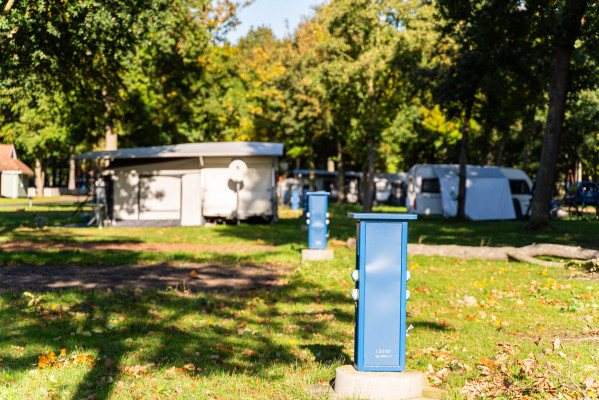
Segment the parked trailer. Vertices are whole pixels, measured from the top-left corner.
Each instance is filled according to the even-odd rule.
[[[197,143],[106,151],[90,152],[79,155],[74,159],[100,159],[109,161],[109,166],[102,171],[105,178],[108,216],[107,220],[114,226],[186,226],[201,225],[207,220],[242,220],[258,217],[271,221],[276,221],[278,204],[276,186],[278,159],[283,153],[283,145],[278,143],[232,142],[217,143]]]
[[[514,219],[530,215],[530,204],[532,200],[532,181],[522,170],[515,168],[486,167],[467,165],[467,180],[466,215],[472,219],[480,220],[491,219]],[[406,207],[408,212],[420,215],[443,215],[448,217],[456,215],[459,178],[459,165],[451,164],[417,164],[410,169],[406,177],[407,195]]]

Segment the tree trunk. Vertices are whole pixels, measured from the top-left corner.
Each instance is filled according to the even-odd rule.
[[[53,159],[50,165],[50,173],[48,181],[49,187],[53,188],[59,186],[57,183],[57,160]]]
[[[372,208],[373,204],[375,187],[374,182],[376,147],[376,134],[377,104],[375,96],[374,81],[374,71],[372,71],[368,84],[368,93],[370,110],[370,114],[368,132],[368,162],[364,198],[363,212],[367,213],[372,212]]]
[[[493,139],[493,135],[496,128],[486,129],[484,135],[487,139],[485,145],[485,149],[482,155],[481,164],[483,166],[491,166],[493,159],[493,154],[495,147],[495,143]]]
[[[472,109],[472,101],[470,100],[466,102],[466,106],[462,131],[462,137],[460,145],[459,164],[459,179],[458,202],[457,218],[461,219],[465,219],[466,187],[466,167],[468,159],[467,151],[470,129],[470,121]]]
[[[557,46],[551,62],[551,72],[549,99],[549,106],[539,168],[536,177],[536,188],[533,199],[531,218],[529,222],[529,228],[542,228],[549,225],[550,217],[549,213],[550,203],[553,193],[560,139],[563,126],[568,90],[568,81],[570,62],[575,42],[580,32],[581,21],[587,6],[588,0],[573,0],[566,2],[562,11],[564,21],[563,26],[567,28],[556,36]]]
[[[377,130],[377,103],[374,78],[375,80],[375,71],[373,63],[371,63],[369,72],[368,83],[368,97],[370,113],[368,131],[368,164],[366,178],[366,189],[364,195],[364,199],[363,212],[367,213],[372,212],[373,203],[375,192],[374,176],[375,170],[376,144]],[[377,22],[376,33],[374,41],[374,48],[378,47],[380,31],[380,18]],[[373,8],[377,5],[375,0],[371,0],[370,4]]]
[[[69,168],[68,189],[70,190],[75,190],[76,188],[76,164],[75,160],[71,158],[70,160],[69,158]]]
[[[109,151],[112,150],[117,150],[118,146],[118,138],[116,132],[114,131],[113,110],[113,103],[111,98],[106,89],[102,90],[102,96],[105,114],[104,116],[105,118],[104,124],[105,130],[105,150]]]
[[[338,176],[337,180],[338,190],[338,204],[346,204],[345,183],[345,168],[343,156],[343,147],[340,138],[338,138],[337,143],[337,170]]]
[[[4,9],[4,14],[8,14],[10,11],[14,3],[14,0],[8,0],[8,1]]]
[[[535,107],[530,106],[528,110],[525,114],[523,124],[524,146],[522,156],[522,170],[528,174],[527,168],[528,170],[531,143],[535,132],[534,126],[535,126],[534,120],[535,116]]]
[[[45,171],[42,163],[38,160],[36,160],[35,163],[35,172],[34,170],[35,176],[36,196],[39,197],[44,197],[45,174]]]
[[[310,147],[308,165],[309,163],[309,189],[310,191],[314,191],[316,190],[315,183],[315,169],[314,152],[312,147]]]
[[[504,156],[507,139],[508,134],[505,132],[501,135],[499,143],[499,147],[498,147],[495,159],[495,165],[497,166],[501,166],[503,162],[503,156]]]
[[[369,140],[368,165],[367,171],[366,192],[365,190],[363,212],[367,213],[372,212],[375,188],[374,183],[375,164],[376,146],[376,142],[373,136]]]

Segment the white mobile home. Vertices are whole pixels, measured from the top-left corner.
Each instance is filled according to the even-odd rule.
[[[279,143],[233,142],[198,143],[105,151],[90,152],[79,155],[74,159],[102,159],[110,162],[103,172],[105,184],[108,219],[115,226],[187,226],[202,225],[207,219],[238,219],[243,220],[253,217],[259,217],[272,222],[277,219],[277,203],[276,182],[278,171],[278,159],[283,153],[283,145]]]
[[[466,190],[466,215],[473,220],[488,220],[515,219],[527,214],[531,198],[532,183],[527,175],[521,170],[513,168],[485,167],[468,165],[466,171],[467,175]],[[406,176],[407,194],[406,206],[408,212],[423,215],[442,215],[450,217],[457,215],[457,200],[459,184],[459,165],[426,165],[417,164],[412,167]]]

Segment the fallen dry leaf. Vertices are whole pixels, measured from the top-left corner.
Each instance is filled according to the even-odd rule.
[[[183,369],[185,369],[189,371],[194,371],[196,370],[196,366],[194,364],[190,363],[185,365],[184,364]]]
[[[553,348],[553,351],[556,351],[562,347],[562,340],[558,337],[560,336],[556,337],[552,344]]]
[[[531,377],[535,375],[539,367],[537,360],[530,354],[531,358],[529,358],[525,359],[520,362],[521,370],[521,374],[527,376]]]

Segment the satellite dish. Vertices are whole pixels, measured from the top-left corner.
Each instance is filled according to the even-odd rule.
[[[237,159],[231,162],[228,167],[230,175],[230,179],[235,182],[242,182],[247,174],[248,168],[246,163],[243,160]]]

